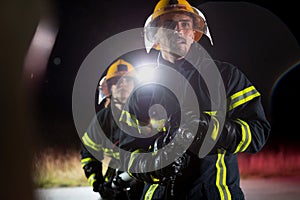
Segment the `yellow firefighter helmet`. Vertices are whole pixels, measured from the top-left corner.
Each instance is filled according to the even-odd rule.
[[[193,18],[195,35],[194,39],[197,43],[200,40],[203,34],[207,36],[212,44],[213,44],[211,36],[208,27],[204,14],[196,8],[191,6],[186,0],[160,0],[155,7],[153,14],[149,16],[145,23],[144,28],[145,40],[145,44],[147,52],[149,52],[151,48],[154,48],[159,49],[158,44],[156,44],[154,37],[156,33],[157,28],[157,22],[160,16],[161,16],[168,13],[175,12],[180,12],[185,13],[189,15]]]
[[[112,78],[116,77],[127,76],[135,78],[134,67],[128,62],[122,59],[119,59],[113,63],[109,68],[106,75],[106,81],[107,81]]]

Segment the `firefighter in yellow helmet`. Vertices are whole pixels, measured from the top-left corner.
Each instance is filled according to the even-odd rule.
[[[122,78],[120,82],[121,84],[122,80],[125,80],[129,77],[133,79],[135,79],[135,75],[133,66],[129,63],[123,59],[119,59],[111,65],[108,70],[105,76],[102,77],[99,83],[98,90],[98,105],[96,110],[98,111],[106,107],[110,104],[111,92],[112,88],[111,88],[113,84],[110,84],[113,82],[120,79],[121,76]],[[132,89],[132,87],[131,86],[127,87],[127,86],[118,91],[117,93],[113,87],[115,101],[119,101],[117,100],[123,101],[127,99]],[[108,82],[110,82],[109,86],[107,81]]]
[[[126,102],[130,94],[134,87],[135,83],[135,71],[132,65],[126,61],[122,59],[119,59],[111,65],[107,72],[106,77],[107,84],[109,92],[112,96],[112,99],[115,105],[116,106],[120,109]]]
[[[119,150],[116,148],[121,144],[120,137],[121,132],[116,122],[120,117],[122,108],[126,102],[136,83],[135,70],[131,64],[123,59],[118,59],[110,65],[105,76],[108,91],[111,99],[110,104],[99,111],[84,134],[82,138],[81,163],[86,176],[94,192],[99,192],[102,199],[122,200],[127,199],[137,199],[142,191],[143,187],[143,183],[142,182],[127,178],[124,182],[119,176],[125,177],[122,171],[116,170],[120,163],[120,159]],[[106,172],[103,176],[102,171],[102,161],[105,155],[111,161]],[[101,130],[98,128],[100,124]],[[110,144],[113,143],[113,148]]]
[[[201,11],[196,8],[191,6],[186,0],[180,0],[176,1],[168,0],[159,1],[154,10],[153,14],[148,17],[144,26],[145,38],[145,44],[147,52],[152,48],[160,49],[159,35],[157,35],[159,27],[164,27],[169,34],[175,26],[177,26],[176,21],[168,21],[164,20],[164,24],[161,24],[161,18],[164,18],[168,14],[179,13],[183,13],[191,18],[192,22],[192,27],[188,27],[186,23],[183,21],[178,24],[181,27],[177,27],[182,30],[187,29],[192,30],[192,36],[190,42],[194,41],[198,42],[201,38],[203,34],[207,36],[212,45],[213,43],[212,38],[210,34],[206,19],[204,15]]]
[[[182,199],[197,200],[201,199],[226,200],[241,200],[246,199],[240,187],[240,179],[237,155],[241,152],[256,153],[264,147],[270,132],[270,125],[266,117],[262,106],[260,93],[244,74],[236,67],[231,64],[211,59],[196,42],[204,35],[211,39],[206,20],[203,14],[197,9],[193,7],[185,0],[160,0],[154,10],[145,23],[145,43],[147,51],[153,48],[159,51],[155,70],[159,77],[172,83],[172,90],[156,83],[137,88],[131,98],[131,103],[126,111],[132,118],[127,125],[138,130],[137,124],[146,124],[151,122],[150,115],[146,115],[156,105],[160,105],[166,114],[167,120],[160,132],[154,136],[158,138],[147,138],[153,141],[149,146],[145,145],[133,150],[129,160],[130,165],[128,171],[133,177],[145,181],[145,187],[143,192],[142,199],[153,199],[157,200],[170,199]],[[171,70],[178,72],[185,79],[172,80]],[[193,100],[189,87],[194,91],[196,98]],[[195,107],[192,101],[197,101],[199,107]],[[162,112],[158,108],[155,112]],[[214,74],[209,73],[216,69]],[[171,92],[176,91],[176,96]],[[206,150],[204,155],[202,149]],[[184,145],[189,145],[186,149]]]

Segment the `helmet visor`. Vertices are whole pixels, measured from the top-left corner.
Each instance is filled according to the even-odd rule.
[[[195,12],[191,12],[179,10],[173,11],[175,10],[170,10],[170,12],[163,12],[165,13],[159,16],[154,19],[153,15],[150,15],[146,21],[144,27],[144,41],[147,52],[148,52],[153,48],[154,48],[158,46],[156,36],[155,38],[158,28],[159,28],[158,21],[160,17],[161,16],[173,12],[182,13],[191,16],[193,19],[193,29],[195,32],[195,39],[193,39],[197,42],[199,41],[203,34],[207,36],[210,41],[211,45],[213,45],[213,43],[209,30],[206,20],[202,12],[200,11],[196,8],[192,7],[194,11]],[[173,27],[171,23],[170,26],[165,26],[162,28],[170,29],[172,31]]]

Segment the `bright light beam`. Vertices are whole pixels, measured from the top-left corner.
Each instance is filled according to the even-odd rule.
[[[155,74],[155,66],[151,65],[147,64],[149,65],[144,65],[138,68],[137,73],[137,79],[142,83],[150,82],[154,82],[158,78],[158,74]]]

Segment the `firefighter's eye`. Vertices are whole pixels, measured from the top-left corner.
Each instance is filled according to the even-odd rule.
[[[165,28],[171,29],[175,28],[176,24],[177,23],[171,20],[167,20],[163,22],[162,27]]]
[[[186,22],[182,22],[181,25],[182,28],[186,29],[190,28],[190,23]]]

